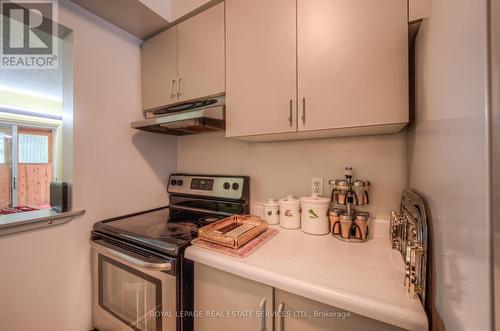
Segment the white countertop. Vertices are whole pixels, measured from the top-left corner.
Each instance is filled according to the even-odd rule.
[[[404,264],[400,253],[392,249],[388,238],[375,238],[361,244],[345,243],[334,238],[330,235],[316,236],[306,234],[299,230],[288,230],[275,226],[280,232],[247,258],[239,258],[228,256],[193,246],[186,250],[185,255],[188,259],[258,282],[345,310],[409,330],[428,330],[428,324],[425,312],[419,300],[409,298],[403,284]]]

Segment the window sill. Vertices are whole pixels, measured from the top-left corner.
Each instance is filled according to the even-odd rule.
[[[0,237],[26,231],[59,225],[69,222],[75,218],[84,214],[86,210],[80,210],[58,213],[51,209],[44,209],[41,210],[19,213],[0,216]]]

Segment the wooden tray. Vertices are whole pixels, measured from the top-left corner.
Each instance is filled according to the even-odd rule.
[[[198,237],[204,240],[235,249],[239,248],[259,235],[267,230],[267,222],[256,216],[247,216],[235,215],[213,223],[199,229],[198,233]],[[250,228],[240,234],[231,235],[243,227],[241,226]]]
[[[276,229],[267,229],[266,231],[238,249],[235,249],[220,245],[215,243],[209,242],[199,238],[195,239],[191,242],[194,246],[209,250],[226,255],[241,258],[247,257],[254,252],[277,234],[280,232]]]

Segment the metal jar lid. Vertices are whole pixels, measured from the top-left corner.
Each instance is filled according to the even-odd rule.
[[[357,187],[361,187],[365,186],[365,182],[364,182],[360,180],[356,180],[355,182],[354,180],[353,186]]]
[[[340,216],[340,210],[337,210],[333,209],[335,210],[330,210],[329,213],[330,216],[334,216],[336,217]]]
[[[336,188],[340,190],[348,190],[349,188],[349,183],[346,181],[342,180],[337,183]]]
[[[344,213],[340,215],[340,219],[343,220],[348,220],[352,221],[352,215],[346,214],[348,213]]]
[[[357,212],[356,216],[357,215],[358,216],[362,216],[368,218],[369,218],[369,215],[371,215],[367,212]]]

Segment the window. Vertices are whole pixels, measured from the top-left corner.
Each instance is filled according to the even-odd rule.
[[[23,134],[19,134],[19,163],[41,164],[45,164],[49,163],[49,136],[47,135]]]
[[[52,218],[60,219],[60,215],[50,209],[50,181],[60,181],[71,182],[73,154],[71,140],[73,133],[72,99],[73,95],[73,34],[70,28],[59,25],[58,29],[54,29],[59,37],[54,40],[52,52],[58,59],[58,66],[49,68],[23,67],[21,71],[11,67],[0,67],[0,220],[2,224],[0,235],[9,234],[52,225],[60,222],[52,222]],[[18,42],[22,42],[22,35],[17,34],[12,38]],[[17,213],[25,213],[18,216],[8,216]],[[76,215],[81,213],[72,212]]]
[[[2,121],[0,117],[0,144],[3,145],[0,156],[0,170],[0,216],[4,208],[28,207],[38,209],[50,208],[50,182],[56,180],[60,175],[58,148],[61,144],[61,135],[57,134],[62,124],[59,120],[52,123],[42,123],[43,119],[39,119],[39,124],[30,124]]]
[[[5,137],[4,133],[0,133],[0,164],[4,164],[5,162]]]

